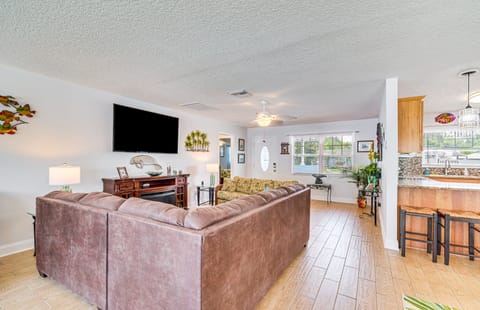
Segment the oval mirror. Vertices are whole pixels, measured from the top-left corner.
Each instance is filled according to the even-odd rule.
[[[269,151],[267,146],[263,146],[260,153],[261,168],[264,172],[268,170],[269,162],[270,158],[269,157]]]

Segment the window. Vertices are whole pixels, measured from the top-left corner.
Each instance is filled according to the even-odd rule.
[[[269,156],[269,151],[267,146],[263,146],[261,150],[260,157],[261,163],[261,167],[262,171],[266,172],[268,169],[270,157]]]
[[[457,165],[477,167],[480,166],[480,133],[473,131],[458,130],[451,127],[446,128],[425,128],[424,135],[424,145],[422,157],[422,165],[433,165],[438,164],[442,165],[448,160],[453,165]]]
[[[292,169],[292,173],[322,173],[339,174],[352,169],[352,158],[353,154],[352,145],[353,138],[352,134],[337,134],[335,135],[317,135],[293,136],[291,141],[293,146]]]

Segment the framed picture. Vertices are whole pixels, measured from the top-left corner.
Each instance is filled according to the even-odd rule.
[[[373,140],[359,140],[361,141],[357,141],[357,152],[360,153],[366,153],[370,152],[370,150],[373,145]]]
[[[219,150],[220,156],[220,157],[224,157],[224,152],[225,146],[223,145],[221,145]]]
[[[119,176],[121,179],[125,179],[129,177],[127,172],[126,167],[117,167],[117,169]]]
[[[238,151],[245,151],[245,139],[243,139],[239,138],[238,141]]]
[[[245,154],[243,153],[239,153],[238,156],[238,163],[240,164],[244,164],[245,162]]]
[[[289,153],[289,143],[281,143],[281,155],[288,155]]]

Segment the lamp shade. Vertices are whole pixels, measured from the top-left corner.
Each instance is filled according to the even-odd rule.
[[[49,185],[65,185],[76,184],[80,183],[80,166],[73,166],[65,164],[59,166],[49,167]]]
[[[219,172],[219,165],[215,163],[210,163],[212,164],[207,164],[207,171],[211,173],[214,173]]]

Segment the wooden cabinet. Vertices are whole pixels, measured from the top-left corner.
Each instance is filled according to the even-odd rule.
[[[423,149],[423,117],[424,105],[423,101],[426,96],[419,96],[415,97],[398,98],[398,153],[420,153]]]
[[[188,174],[183,174],[181,175],[149,177],[138,177],[122,179],[116,178],[103,178],[103,191],[115,195],[126,198],[135,197],[163,201],[173,203],[178,207],[188,209]]]

